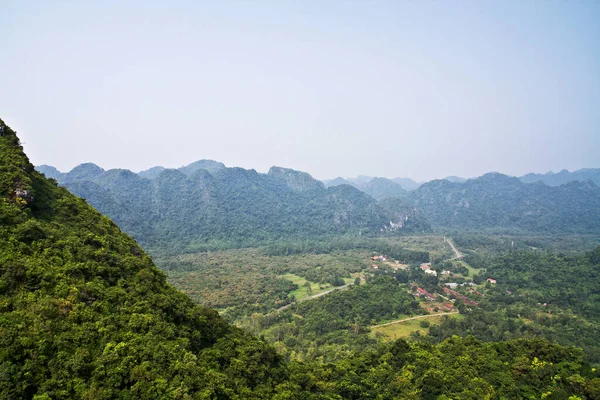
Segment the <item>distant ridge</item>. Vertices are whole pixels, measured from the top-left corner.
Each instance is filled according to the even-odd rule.
[[[573,181],[577,181],[581,182],[589,180],[600,186],[600,168],[586,168],[570,172],[567,170],[563,170],[557,173],[549,172],[545,174],[536,174],[532,173],[521,176],[520,178],[522,182],[527,183],[542,182],[550,186],[559,186]]]
[[[600,188],[590,181],[582,182],[570,182],[564,185],[555,187],[542,184],[525,184],[518,178],[496,173],[487,173],[480,177],[461,183],[454,183],[447,180],[434,180],[424,184],[407,196],[407,200],[422,211],[437,229],[469,230],[506,229],[513,231],[557,233],[600,233]]]
[[[339,177],[332,180],[323,181],[327,187],[332,187],[340,185],[349,185],[379,200],[390,197],[405,197],[407,193],[407,190],[403,188],[400,184],[386,178],[378,178],[363,176],[359,176],[358,178],[346,179]]]

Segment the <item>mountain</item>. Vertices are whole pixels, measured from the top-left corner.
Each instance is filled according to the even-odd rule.
[[[243,398],[270,398],[276,384],[285,378],[285,367],[273,349],[222,320],[215,311],[195,305],[189,298],[167,284],[165,275],[157,269],[143,250],[111,221],[80,199],[36,172],[23,152],[15,133],[0,120],[0,368],[0,399],[167,398],[224,398],[236,393]],[[76,169],[74,176],[96,177],[105,174],[90,164]],[[127,172],[119,171],[110,174],[115,181],[131,177]]]
[[[41,165],[36,167],[36,170],[43,174],[48,178],[59,180],[62,180],[62,178],[64,174],[56,169],[55,167],[47,165]]]
[[[166,168],[161,166],[156,166],[143,171],[139,171],[138,175],[143,178],[149,179],[153,179],[157,177],[160,173],[164,171]],[[36,167],[40,172],[44,173],[45,172],[38,167]]]
[[[495,228],[529,232],[564,233],[600,233],[600,188],[590,182],[571,182],[565,185],[553,187],[542,184],[525,184],[518,179],[497,173],[488,173],[478,178],[469,180],[464,183],[453,183],[446,180],[435,180],[424,184],[406,197],[408,201],[423,212],[435,227],[449,229],[466,229],[477,230]]]
[[[356,184],[345,179],[341,177],[337,177],[337,178],[329,180],[324,180],[323,182],[327,188],[340,185],[349,185],[358,188]]]
[[[400,177],[391,179],[394,182],[400,185],[403,189],[407,191],[411,191],[417,189],[421,184],[409,178],[403,178]]]
[[[361,185],[369,182],[375,178],[376,177],[368,176],[361,175],[355,178],[349,178],[348,180],[353,183],[357,185]]]
[[[584,181],[589,180],[600,186],[600,169],[586,168],[588,169],[582,169],[572,172],[565,170],[563,170],[558,173],[549,172],[545,174],[537,174],[531,173],[520,177],[520,180],[525,183],[532,183],[540,181],[550,186],[559,186],[570,182],[577,181],[583,182]]]
[[[402,186],[396,183],[391,180],[384,178],[375,178],[370,181],[362,185],[360,189],[371,196],[376,199],[383,199],[389,197],[406,197],[407,192]]]
[[[200,160],[183,167],[179,168],[180,171],[189,176],[190,176],[199,170],[205,170],[212,173],[220,170],[226,168],[223,163],[212,160]]]
[[[106,171],[85,163],[56,179],[74,193],[82,197],[142,243],[152,247],[197,249],[206,246],[229,246],[246,245],[282,238],[300,238],[351,233],[362,234],[386,232],[406,233],[427,232],[429,227],[420,212],[400,202],[394,203],[395,207],[383,206],[370,196],[350,186],[339,186],[328,188],[305,172],[273,166],[266,175],[240,168],[217,168],[210,172],[204,168],[197,169],[194,173],[186,174],[182,170],[164,169],[152,180],[130,171],[117,169]]]
[[[285,182],[288,187],[295,191],[319,190],[324,188],[324,184],[311,176],[308,173],[280,167],[272,166],[269,171],[268,175],[283,182]]]
[[[200,160],[177,169],[189,177],[199,170],[206,170],[210,172],[215,172],[222,169],[227,168],[223,163],[212,160]],[[143,178],[150,179],[154,179],[158,177],[167,168],[160,166],[156,166],[140,172],[139,171],[138,175]],[[39,169],[41,173],[44,170]]]
[[[444,179],[454,183],[463,183],[467,181],[467,179],[461,177],[455,176],[449,176],[444,178],[442,179]]]
[[[326,187],[332,187],[340,185],[350,185],[378,200],[379,200],[389,197],[402,197],[406,196],[407,192],[401,185],[386,178],[377,178],[362,176],[358,176],[360,177],[348,180],[340,177],[330,180],[324,181]]]

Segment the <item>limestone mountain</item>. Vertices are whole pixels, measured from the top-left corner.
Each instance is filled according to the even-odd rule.
[[[600,186],[600,169],[596,168],[586,168],[570,172],[567,170],[563,170],[557,173],[549,172],[545,174],[537,174],[531,173],[520,177],[520,180],[526,183],[532,183],[540,181],[550,186],[557,186],[576,181],[582,182],[589,180]]]
[[[513,231],[567,233],[600,233],[600,188],[591,182],[573,182],[555,187],[548,186],[542,183],[526,184],[516,178],[497,173],[488,173],[478,178],[469,180],[464,183],[454,183],[447,180],[436,180],[426,183],[408,195],[407,200],[423,212],[435,227],[454,230],[467,229],[475,230],[488,229],[507,229]]]
[[[325,188],[323,184],[304,172],[274,166],[267,174],[240,168],[197,169],[194,173],[187,174],[180,170],[166,169],[159,172],[152,180],[127,170],[116,169],[107,171],[85,164],[68,173],[57,176],[57,180],[74,193],[82,197],[145,245],[194,249],[212,245],[227,246],[248,245],[281,238],[295,238],[353,233],[362,234],[389,232],[402,233],[429,232],[429,226],[420,213],[405,204],[395,203],[396,209],[381,205],[370,196],[352,187]],[[73,180],[72,176],[83,176]]]
[[[399,184],[386,178],[375,178],[362,176],[351,180],[347,180],[341,177],[331,180],[323,181],[327,187],[332,187],[342,185],[349,185],[358,189],[376,199],[379,200],[390,197],[406,197],[407,191]]]

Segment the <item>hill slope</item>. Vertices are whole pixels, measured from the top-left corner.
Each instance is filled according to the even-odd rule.
[[[29,398],[43,394],[47,398],[185,398],[187,393],[203,393],[208,397],[226,397],[227,392],[268,397],[271,389],[264,383],[279,377],[279,359],[272,349],[224,322],[215,311],[194,305],[191,300],[167,284],[165,277],[133,239],[122,233],[115,224],[78,198],[36,172],[23,153],[15,133],[0,121],[0,399]],[[238,373],[229,368],[243,368]]]
[[[589,182],[573,182],[555,188],[541,184],[524,184],[519,179],[496,173],[489,173],[478,178],[469,180],[464,183],[453,183],[446,180],[435,180],[427,183],[409,194],[408,198],[417,208],[422,209],[426,216],[435,226],[453,229],[470,229],[477,230],[489,228],[497,228],[535,232],[566,233],[600,233],[600,188]]]

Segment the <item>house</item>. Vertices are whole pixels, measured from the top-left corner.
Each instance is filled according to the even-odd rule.
[[[437,272],[435,270],[427,269],[423,271],[425,272],[425,273],[429,275],[437,276]]]
[[[434,300],[435,298],[435,296],[426,291],[426,290],[419,287],[416,288],[416,294],[414,294],[418,297],[424,297],[428,300]]]
[[[423,270],[427,270],[431,268],[431,263],[422,263],[421,265],[420,263],[420,268]]]
[[[445,283],[445,285],[452,289],[456,289],[458,287],[458,283]]]
[[[374,264],[371,266],[371,267],[376,270],[378,270],[378,266]]]
[[[496,284],[497,282],[495,279],[489,278],[486,280],[492,284]]]

